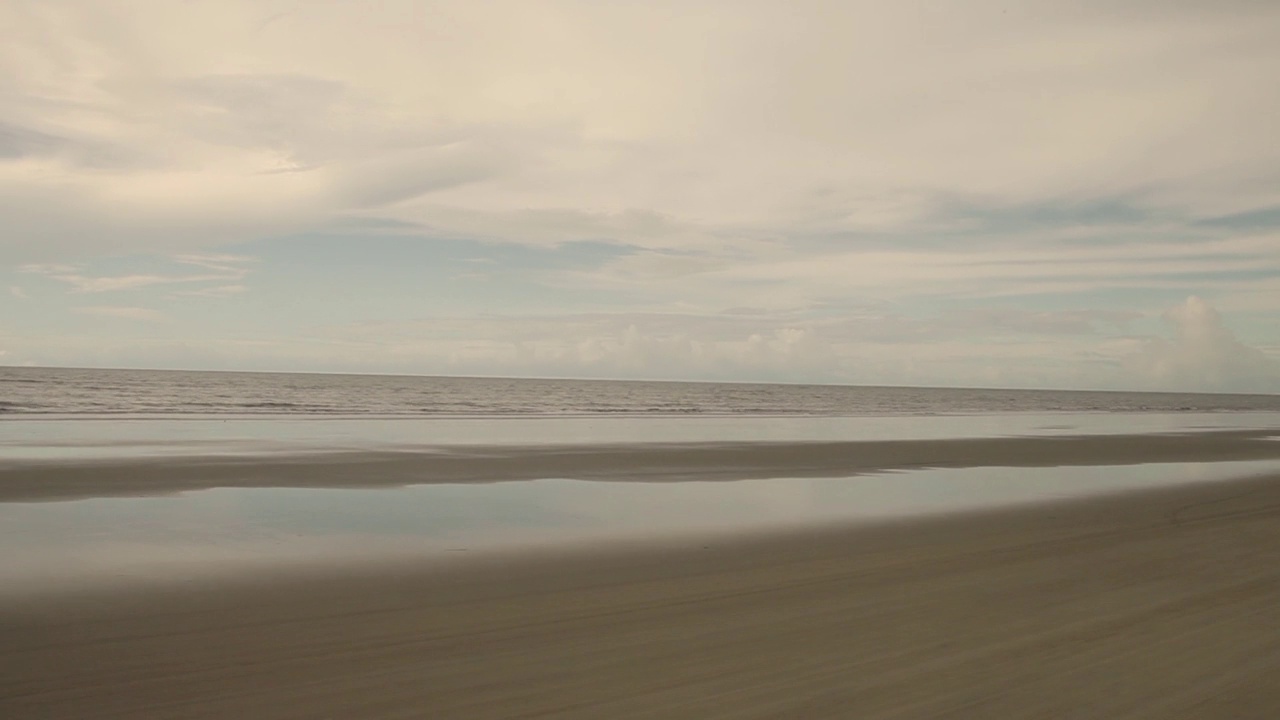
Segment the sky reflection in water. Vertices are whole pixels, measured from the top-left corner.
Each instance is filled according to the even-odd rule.
[[[224,488],[163,497],[86,499],[66,502],[0,504],[0,586],[11,592],[31,592],[70,584],[186,577],[282,564],[319,563],[385,556],[433,557],[444,554],[606,539],[637,539],[885,518],[1081,496],[1103,492],[1238,477],[1280,471],[1276,462],[1232,462],[1207,464],[1153,464],[1118,467],[997,468],[923,470],[846,478],[803,478],[681,483],[597,482],[555,479],[481,484],[445,484],[371,490],[327,489]]]

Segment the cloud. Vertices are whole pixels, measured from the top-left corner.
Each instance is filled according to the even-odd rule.
[[[790,243],[744,252],[637,251],[610,258],[597,266],[550,273],[546,282],[598,291],[621,291],[648,298],[667,298],[708,307],[739,305],[744,299],[777,308],[855,298],[861,301],[905,299],[978,299],[989,301],[1020,295],[1082,295],[1118,288],[1209,292],[1235,290],[1257,295],[1266,289],[1258,286],[1258,276],[1280,277],[1280,234],[1273,232],[1187,242],[1180,240],[1117,242],[1094,239],[1054,242],[1030,233],[996,245],[976,243],[967,245],[960,236],[940,247],[896,247],[888,243],[864,243],[854,247],[799,247]]]
[[[75,312],[92,315],[137,321],[154,322],[159,322],[167,319],[166,315],[160,311],[148,308],[127,306],[82,306],[74,308]]]
[[[767,381],[893,385],[1259,391],[1279,390],[1273,362],[1235,340],[1208,306],[1190,300],[1168,315],[1179,329],[1173,339],[1135,339],[1128,324],[1138,320],[1132,312],[1093,308],[1057,311],[960,309],[922,316],[905,316],[878,307],[846,308],[834,315],[821,307],[777,311],[743,308],[724,314],[630,313],[459,316],[301,328],[298,334],[191,336],[183,338],[124,337],[122,331],[90,340],[69,336],[38,344],[14,336],[7,345],[22,356],[47,364],[73,364],[85,356],[102,365],[254,370],[372,372],[423,374]],[[140,308],[108,308],[92,312],[135,320],[157,320],[157,312]]]
[[[190,347],[151,351],[210,361],[417,371],[685,376],[930,383],[1092,384],[1131,354],[1129,381],[1230,385],[1252,368],[1220,335],[1192,333],[1185,317],[1173,339],[1133,339],[1142,313],[1192,293],[1259,327],[1280,299],[1280,150],[1270,121],[1280,113],[1280,4],[1241,0],[1213,3],[1128,1],[792,2],[633,3],[385,0],[375,7],[287,0],[202,0],[166,4],[67,2],[0,4],[0,267],[21,267],[29,276],[5,282],[59,285],[80,299],[129,296],[113,308],[143,306],[163,298],[244,296],[192,316]],[[215,315],[253,302],[284,290],[335,286],[293,282],[309,272],[350,281],[352,299],[334,317],[397,317],[444,297],[438,286],[394,286],[414,262],[437,262],[463,294],[498,288],[480,306],[498,314],[379,327],[383,338],[348,331],[301,338],[297,326],[321,321],[323,302],[289,302],[286,337],[236,338],[225,353],[196,322],[247,335],[273,324],[285,307],[262,305],[237,317]],[[384,241],[404,251],[405,265],[372,262],[344,275],[317,246]],[[267,276],[236,249],[267,258],[291,273]],[[462,242],[485,267],[448,267]]]
[[[844,308],[838,315],[820,307],[779,310],[741,308],[729,313],[590,313],[563,315],[489,315],[478,317],[441,317],[409,322],[357,324],[320,328],[309,333],[312,342],[324,343],[325,353],[344,362],[347,369],[369,371],[371,362],[386,370],[424,373],[678,379],[716,379],[879,384],[1006,384],[1043,387],[1100,380],[1078,375],[1077,368],[1096,344],[1137,317],[1137,313],[1105,310],[1031,311],[956,310],[933,316],[909,317],[875,308]]]
[[[37,131],[0,122],[0,158],[12,160],[34,155],[42,155],[56,148],[61,144],[59,138]]]
[[[989,0],[953,5],[919,2],[702,3],[673,13],[664,3],[494,2],[387,0],[374,11],[341,3],[193,2],[163,8],[81,2],[5,9],[0,187],[10,238],[0,258],[12,262],[79,259],[98,252],[169,252],[326,227],[371,215],[445,236],[528,243],[604,240],[654,249],[753,241],[798,233],[917,232],[935,226],[937,212],[959,194],[985,199],[998,206],[1047,203],[1069,208],[1126,196],[1142,209],[1188,217],[1261,216],[1280,203],[1280,158],[1267,121],[1280,110],[1280,89],[1258,79],[1280,74],[1280,52],[1273,41],[1280,10],[1271,3],[1184,4],[1036,2],[1016,8]]]
[[[202,267],[232,276],[243,276],[248,273],[245,266],[256,262],[255,258],[241,255],[225,254],[182,254],[171,257],[173,261],[180,264]]]
[[[29,296],[23,288],[17,285],[8,287],[10,294],[15,298],[21,300],[25,300],[29,299]]]
[[[1146,340],[1137,352],[1123,360],[1123,367],[1141,387],[1177,390],[1280,392],[1280,363],[1270,358],[1263,352],[1240,342],[1225,324],[1217,311],[1202,299],[1192,296],[1183,303],[1164,312],[1163,318],[1173,331],[1173,338],[1154,338]]]
[[[248,288],[244,285],[226,285],[222,286],[213,286],[196,290],[174,292],[174,295],[194,297],[223,297],[240,294],[246,292]]]
[[[87,276],[76,266],[56,264],[29,264],[21,266],[19,270],[24,273],[41,275],[70,285],[73,293],[101,293],[136,289],[159,285],[179,285],[234,281],[241,280],[249,274],[253,258],[235,255],[199,254],[188,254],[171,257],[171,262],[181,265],[198,267],[210,272],[195,274],[166,275],[154,274],[137,274],[106,276]],[[229,294],[225,290],[217,292],[204,287],[198,294]]]

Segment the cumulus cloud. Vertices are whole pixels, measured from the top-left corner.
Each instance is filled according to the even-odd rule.
[[[359,323],[303,329],[297,336],[242,336],[167,338],[105,336],[89,342],[69,337],[36,346],[11,337],[13,351],[46,364],[72,364],[89,355],[95,363],[119,366],[410,373],[417,374],[531,376],[766,381],[906,385],[1121,388],[1265,391],[1277,389],[1274,365],[1231,336],[1212,309],[1195,300],[1168,314],[1179,330],[1172,339],[1126,340],[1122,332],[1136,319],[1132,313],[1101,309],[976,311],[959,309],[935,315],[909,317],[875,308],[848,308],[834,316],[819,308],[782,311],[746,307],[720,314],[641,313],[549,315],[494,315],[441,317],[410,321]],[[157,312],[141,308],[102,308],[84,312],[145,321],[161,319]]]
[[[1280,364],[1258,349],[1241,343],[1226,325],[1218,312],[1200,297],[1191,296],[1187,300],[1164,313],[1163,318],[1173,331],[1172,338],[1154,338],[1147,341],[1137,353],[1125,359],[1124,366],[1139,384],[1148,388],[1216,391],[1267,392],[1280,391]]]
[[[320,329],[314,337],[325,340],[330,351],[353,359],[378,357],[380,362],[403,363],[417,372],[667,379],[804,380],[831,379],[840,362],[818,332],[806,322],[774,318],[732,318],[654,313],[519,316],[445,317],[410,322],[350,325]]]
[[[847,309],[834,316],[820,308],[776,311],[741,307],[733,312],[713,314],[643,313],[458,317],[442,317],[409,322],[359,324],[320,328],[311,335],[330,357],[342,357],[347,370],[369,369],[370,361],[395,371],[454,374],[626,377],[661,379],[714,379],[931,385],[978,384],[1044,387],[1082,382],[1077,366],[1087,359],[1091,345],[1135,317],[1132,313],[1102,310],[1033,311],[957,311],[923,317],[909,317],[873,308]]]

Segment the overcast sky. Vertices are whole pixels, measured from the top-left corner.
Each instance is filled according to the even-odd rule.
[[[160,1],[6,0],[0,17],[0,364],[790,381],[889,384],[1280,391],[1280,3],[1269,0],[1065,0],[1061,2],[780,2],[304,0]]]

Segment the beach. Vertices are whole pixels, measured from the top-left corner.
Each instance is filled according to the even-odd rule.
[[[392,562],[204,581],[158,589],[72,593],[5,605],[0,630],[0,715],[18,718],[783,718],[1174,718],[1261,718],[1280,708],[1280,624],[1280,477],[1271,476],[856,526],[828,526],[782,532],[501,555],[434,569]]]
[[[47,719],[598,719],[1265,718],[1280,708],[1280,623],[1280,405],[1274,397],[875,388],[52,370],[10,372],[10,411],[0,434],[0,718]]]
[[[52,462],[12,462],[0,465],[0,502],[157,494],[225,487],[392,487],[419,484],[471,483],[566,478],[582,480],[667,482],[852,475],[929,468],[1120,466],[1150,463],[1207,463],[1229,461],[1280,460],[1276,429],[1242,429],[1152,434],[1063,435],[1039,437],[912,439],[824,442],[819,441],[601,444],[485,445],[369,450],[188,457],[150,457]]]
[[[1280,720],[1280,141],[1280,1],[1219,3],[549,2],[222,0],[0,3],[0,555],[0,720]]]

